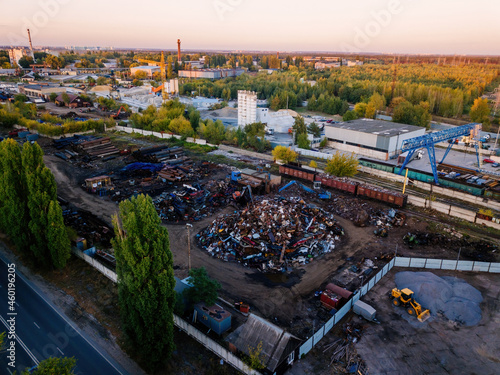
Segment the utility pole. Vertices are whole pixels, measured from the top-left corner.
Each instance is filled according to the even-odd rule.
[[[187,231],[188,250],[188,271],[192,270],[191,269],[191,259],[190,252],[191,248],[190,241],[190,228],[193,227],[191,224],[187,223],[186,225]]]

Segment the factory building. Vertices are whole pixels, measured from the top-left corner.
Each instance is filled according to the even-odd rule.
[[[155,66],[154,65],[150,66],[143,66],[131,67],[130,70],[131,75],[135,75],[137,72],[142,71],[146,72],[149,78],[152,78],[154,72],[161,72],[161,68],[159,66]]]
[[[353,152],[356,154],[383,160],[387,160],[396,156],[401,148],[403,141],[414,137],[425,135],[426,128],[378,120],[366,119],[358,119],[353,121],[328,124],[325,127],[325,134],[328,140],[329,146],[341,151]]]
[[[237,69],[205,69],[183,70],[179,70],[179,77],[188,78],[197,78],[216,79],[220,79],[228,77],[234,77],[239,76],[244,73],[244,70],[236,68]]]
[[[48,100],[51,93],[61,94],[67,92],[66,87],[62,87],[58,85],[48,84],[29,84],[27,85],[19,86],[19,90],[21,94],[25,94],[27,96],[32,99],[42,98]]]
[[[241,127],[245,126],[245,125],[257,122],[257,96],[256,92],[243,90],[238,90],[238,126]]]
[[[27,57],[31,56],[31,55],[30,51],[23,48],[13,48],[8,50],[10,63],[12,66],[19,65],[19,60],[23,57]]]

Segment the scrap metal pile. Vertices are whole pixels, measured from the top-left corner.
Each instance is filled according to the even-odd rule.
[[[199,246],[213,256],[225,261],[236,261],[246,266],[258,268],[265,272],[284,272],[287,268],[302,265],[310,262],[323,254],[333,251],[344,233],[343,228],[337,223],[332,214],[314,205],[306,204],[301,198],[289,198],[277,197],[272,200],[263,198],[257,199],[252,207],[228,215],[224,215],[218,218],[196,236]]]
[[[77,232],[79,236],[87,240],[88,248],[97,244],[107,247],[111,246],[111,240],[114,236],[114,232],[113,229],[108,227],[106,223],[88,211],[77,209],[65,209],[63,212],[63,217],[65,225],[73,228]]]
[[[161,146],[145,147],[140,149],[136,151],[132,154],[135,159],[141,162],[158,163],[163,163],[171,165],[175,165],[184,163],[190,159],[186,156],[183,148],[178,146],[169,148],[167,145],[159,145]]]
[[[235,191],[235,187],[224,180],[213,181],[213,180],[202,186],[198,184],[189,185],[185,185],[180,189],[170,192],[164,192],[153,200],[157,211],[161,219],[166,222],[193,221],[198,221],[214,213],[215,211],[225,207],[232,201],[232,195]]]

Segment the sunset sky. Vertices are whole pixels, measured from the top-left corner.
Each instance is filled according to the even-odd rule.
[[[331,51],[402,53],[483,54],[500,55],[500,2],[496,0],[382,0],[330,1],[266,0],[196,0],[172,2],[163,0],[122,1],[108,1],[34,0],[12,1],[0,0],[0,45],[27,45],[26,28],[30,27],[34,46],[105,46],[174,49],[179,38],[184,49],[264,50],[275,51]]]

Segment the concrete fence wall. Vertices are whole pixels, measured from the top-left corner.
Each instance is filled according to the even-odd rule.
[[[155,132],[136,128],[128,127],[116,126],[115,128],[116,130],[125,132],[129,134],[133,133],[137,133],[146,136],[154,136],[158,138],[164,139],[168,139],[172,138],[181,139],[183,136],[167,133]],[[214,145],[208,144],[206,140],[202,139],[196,139],[191,137],[187,137],[186,142],[199,144],[202,145],[208,145],[214,147]]]
[[[296,147],[294,150],[301,155],[327,160],[331,159],[333,155],[331,154],[324,153],[310,150],[308,150]]]
[[[272,161],[274,160],[273,156],[267,154],[254,152],[238,148],[225,145],[219,145],[219,149],[222,150],[227,151],[231,151],[237,154],[249,156],[255,158],[267,160]]]
[[[72,248],[72,252],[77,256],[82,259],[107,277],[114,282],[117,283],[117,274],[113,271],[106,267],[102,264],[93,258],[86,254],[85,254],[80,250],[76,248]]]

